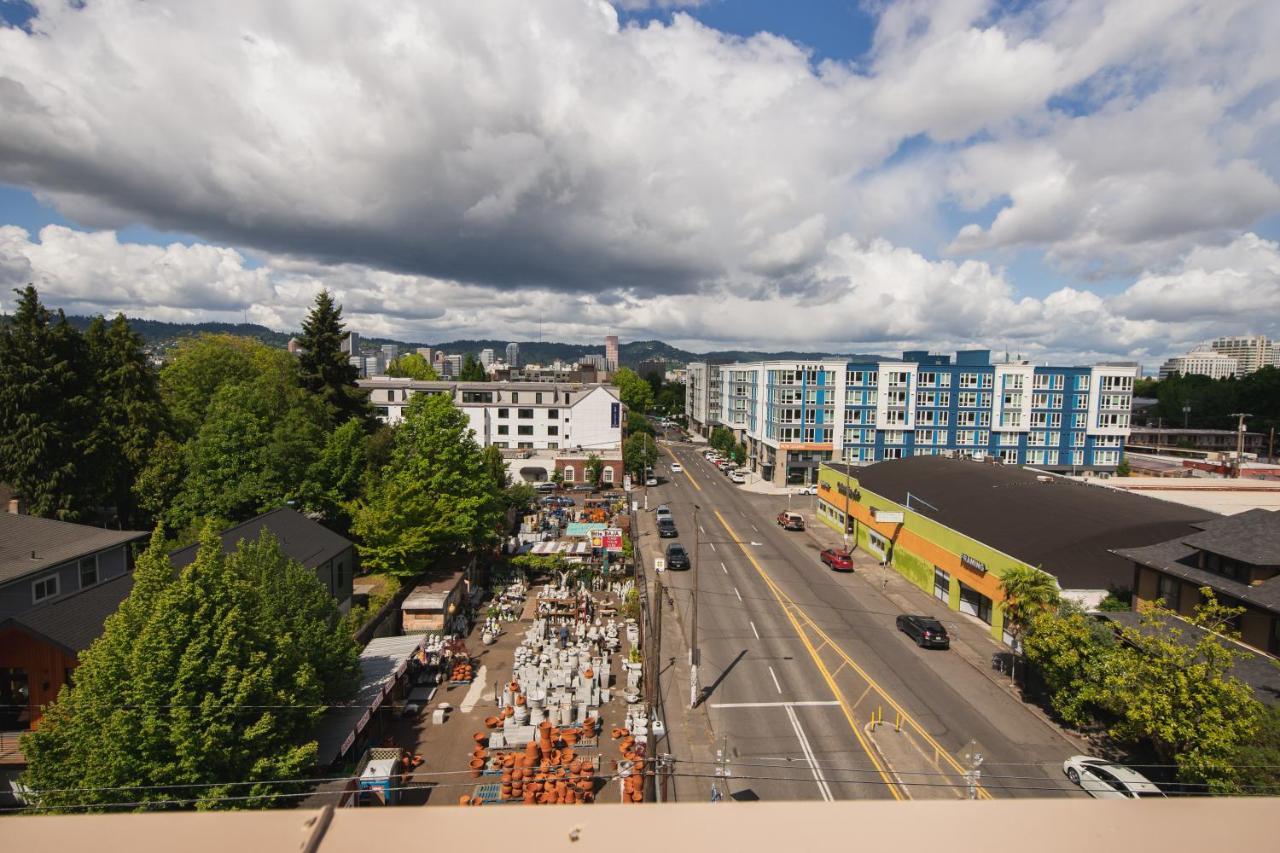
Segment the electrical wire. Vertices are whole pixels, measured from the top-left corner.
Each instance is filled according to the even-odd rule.
[[[822,769],[832,769],[837,771],[860,772],[879,772],[875,767],[855,767],[822,765]],[[901,774],[918,775],[930,775],[951,777],[963,774],[937,771],[902,771]],[[676,763],[710,765],[716,765],[720,762],[672,758],[668,760]],[[743,766],[767,768],[782,766],[773,764],[733,761],[731,766]],[[1232,769],[1280,769],[1280,765],[1232,765]],[[1060,766],[1054,762],[1041,762],[999,766],[1055,767]],[[983,769],[983,778],[1010,778],[1037,779],[1042,777],[1030,777],[989,774]],[[1154,767],[1176,769],[1178,765],[1154,765],[1122,764],[1126,767]],[[786,762],[805,762],[803,758],[786,758]],[[996,765],[997,763],[983,761],[982,768]]]

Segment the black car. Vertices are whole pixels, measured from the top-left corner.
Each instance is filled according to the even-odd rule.
[[[899,615],[896,620],[897,628],[911,638],[919,646],[925,648],[932,648],[949,649],[950,639],[944,626],[937,619],[921,615]]]
[[[660,538],[678,538],[678,532],[674,522],[670,517],[663,517],[658,520],[657,525],[657,530]]]
[[[687,552],[681,544],[677,543],[673,543],[667,546],[666,553],[666,558],[667,568],[673,570],[687,570],[691,568],[690,560]]]

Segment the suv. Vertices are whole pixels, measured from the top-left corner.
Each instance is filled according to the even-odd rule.
[[[678,532],[674,522],[670,516],[659,518],[657,524],[657,530],[660,538],[674,538],[678,537]]]
[[[691,568],[690,560],[687,552],[682,544],[676,543],[672,543],[666,547],[666,565],[668,569],[675,570],[687,570]]]
[[[897,628],[911,638],[919,646],[923,648],[932,648],[949,649],[950,640],[945,628],[939,621],[931,617],[920,615],[899,615],[896,620]]]
[[[672,519],[672,515],[668,505],[663,504],[657,507],[655,511],[655,519],[659,524],[665,519],[669,520]]]
[[[784,511],[779,513],[776,519],[778,525],[787,530],[802,531],[805,529],[805,524],[802,516],[798,512]]]
[[[839,549],[826,549],[820,552],[820,560],[830,568],[835,571],[844,571],[853,572],[853,565],[851,555],[848,551]]]

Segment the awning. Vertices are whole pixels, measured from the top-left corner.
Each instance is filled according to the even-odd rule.
[[[318,726],[316,737],[318,744],[317,761],[320,766],[326,766],[349,749],[358,734],[369,722],[373,713],[389,693],[397,678],[404,673],[409,658],[421,648],[425,635],[414,635],[374,638],[362,652],[359,659],[360,679],[358,690],[350,704],[328,709]]]

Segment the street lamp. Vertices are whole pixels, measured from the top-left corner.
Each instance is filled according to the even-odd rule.
[[[691,561],[691,568],[693,580],[690,657],[690,708],[696,708],[700,699],[699,669],[700,657],[697,628],[698,618],[699,561],[700,543],[698,520],[700,507],[696,502],[693,506],[693,517],[695,546]]]

